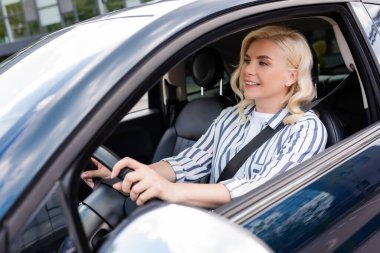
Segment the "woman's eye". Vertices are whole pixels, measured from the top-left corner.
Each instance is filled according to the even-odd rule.
[[[251,60],[250,62],[250,59],[244,59],[244,63],[246,64],[250,64]]]
[[[259,63],[260,66],[267,66],[269,64],[265,63],[267,62],[261,61]]]

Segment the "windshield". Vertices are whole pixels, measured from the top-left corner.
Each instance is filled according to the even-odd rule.
[[[94,63],[108,55],[113,49],[133,33],[137,31],[139,27],[145,24],[148,18],[139,18],[134,21],[134,26],[125,29],[126,23],[124,19],[115,19],[110,22],[95,22],[75,27],[59,36],[54,35],[41,41],[14,58],[1,68],[0,83],[0,136],[3,136],[6,131],[21,117],[27,113],[31,113],[40,110],[55,98],[57,89],[88,68]]]

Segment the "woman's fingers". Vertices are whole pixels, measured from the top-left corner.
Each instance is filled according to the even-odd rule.
[[[90,179],[83,179],[83,176],[82,179],[90,188],[94,188],[95,186],[95,184],[92,178]]]
[[[130,196],[131,200],[136,201],[136,200],[142,192],[144,192],[148,187],[145,181],[141,181],[133,185],[130,190]]]
[[[148,188],[147,190],[143,192],[138,196],[136,200],[136,204],[139,206],[143,205],[148,201],[153,198],[157,197],[157,191],[153,188]]]
[[[129,168],[133,170],[139,170],[139,169],[147,167],[147,165],[141,163],[131,158],[127,157],[125,157],[117,162],[114,166],[111,174],[111,178],[113,178],[117,176],[123,168]]]
[[[131,200],[135,200],[138,205],[143,205],[147,201],[152,198],[160,198],[168,201],[171,197],[169,187],[171,183],[148,166],[128,157],[121,160],[115,164],[111,176],[113,178],[117,176],[123,168],[129,168],[133,170],[126,175],[123,181],[116,184],[114,186],[115,189],[127,193],[129,193]]]
[[[101,169],[93,170],[82,172],[80,176],[82,179],[89,187],[94,188],[95,184],[94,182],[94,178],[106,178],[110,177],[111,173],[106,167],[105,169]]]
[[[96,168],[97,169],[94,169],[82,172],[80,176],[85,183],[92,188],[94,187],[94,178],[108,178],[112,175],[111,174],[110,170],[93,158],[91,159],[94,164]]]
[[[144,203],[149,199],[155,197],[159,197],[163,187],[161,187],[162,183],[161,181],[166,179],[161,178],[156,172],[147,170],[139,170],[141,171],[136,171],[128,173],[125,177],[123,181],[116,184],[114,186],[115,189],[128,193],[131,200],[136,201],[139,199],[140,206]]]
[[[81,178],[84,179],[91,179],[96,177],[101,178],[106,178],[110,176],[111,174],[111,172],[106,168],[101,168],[101,169],[86,171],[81,174]]]
[[[113,186],[113,188],[119,191],[122,191],[126,193],[130,193],[132,185],[136,184],[138,182],[143,179],[143,175],[139,175],[141,174],[134,171],[130,172],[125,176],[125,177],[123,181],[116,183]]]
[[[129,168],[133,170],[134,171],[130,172],[125,176],[123,181],[119,185],[119,183],[114,185],[114,188],[120,191],[127,192],[125,193],[130,193],[132,185],[140,181],[146,177],[146,175],[145,175],[147,171],[151,170],[148,166],[128,157],[125,157],[116,163],[113,168],[111,175],[111,179],[117,176],[123,168]]]
[[[130,193],[132,188],[132,187],[144,179],[144,175],[141,173],[134,171],[133,172],[129,172],[125,177],[122,183],[122,191],[125,192]]]
[[[114,189],[118,191],[122,191],[122,182],[118,182],[114,184],[113,187]]]

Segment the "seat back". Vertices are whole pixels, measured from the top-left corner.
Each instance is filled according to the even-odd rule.
[[[355,71],[353,71],[346,77],[343,75],[336,76],[324,81],[323,86],[324,88],[319,90],[320,96],[325,96],[345,79],[345,84],[337,91],[325,100],[315,108],[320,115],[320,119],[325,125],[328,135],[327,143],[326,147],[330,147],[339,141],[356,132],[363,128],[368,124],[365,115],[365,111],[361,94],[358,77]]]
[[[323,123],[326,129],[328,136],[327,140],[326,147],[327,148],[331,146],[344,139],[347,135],[344,130],[343,124],[342,123],[337,116],[337,114],[329,107],[323,104],[322,105],[318,105],[315,109],[319,114],[320,119]]]
[[[176,155],[188,147],[192,146],[206,131],[213,121],[221,112],[225,108],[231,105],[231,101],[223,96],[216,97],[203,97],[195,99],[187,103],[180,112],[173,125],[166,130],[157,147],[153,157],[152,162],[156,162],[164,158]],[[216,50],[209,48],[204,48],[197,52],[191,59],[191,69],[193,78],[196,84],[204,88],[209,88],[215,85],[223,77],[224,71],[222,59]]]
[[[156,162],[166,157],[175,156],[188,147],[192,146],[206,131],[213,121],[227,105],[225,103],[223,99],[219,97],[206,97],[204,98],[199,98],[190,102],[184,106],[177,118],[173,126],[167,129],[161,139],[156,149],[152,162]]]
[[[332,98],[327,98],[318,104],[314,109],[318,114],[320,119],[323,123],[326,129],[328,136],[326,146],[326,148],[331,146],[338,142],[346,137],[343,126],[339,120],[334,110],[330,105],[329,100]],[[313,66],[311,71],[312,81],[316,86],[317,98],[320,99],[324,97],[330,93],[333,89],[326,91],[325,87],[325,83],[319,79],[319,73],[318,60],[317,55],[313,47],[310,47],[313,58]],[[330,97],[334,97],[336,95],[332,93]],[[337,82],[336,85],[340,85]]]

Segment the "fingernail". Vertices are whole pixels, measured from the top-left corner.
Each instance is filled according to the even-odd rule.
[[[81,178],[85,178],[88,177],[88,173],[84,172],[82,173],[81,174]]]

